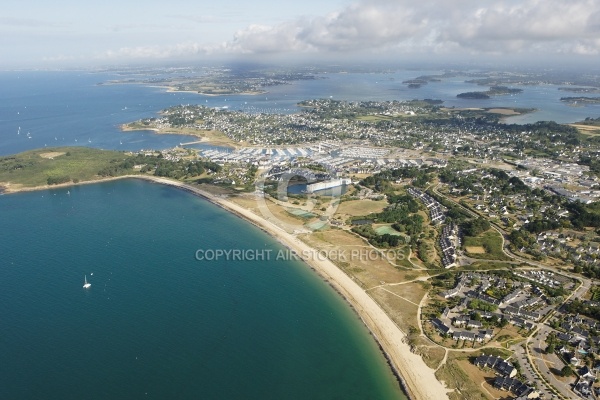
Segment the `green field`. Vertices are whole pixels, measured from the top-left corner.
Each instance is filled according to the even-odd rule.
[[[316,216],[317,215],[310,212],[301,209],[289,208],[285,210],[291,214],[295,216],[308,219]]]
[[[351,216],[365,216],[372,213],[378,213],[383,211],[385,207],[389,205],[387,201],[383,200],[372,200],[358,200],[342,201],[339,206],[336,212],[338,214],[345,214]]]
[[[308,228],[314,231],[318,230],[322,230],[329,226],[328,225],[327,221],[324,221],[318,220],[316,221],[305,225],[308,227]]]
[[[9,156],[0,157],[0,185],[7,184],[13,187],[33,187],[47,185],[49,178],[59,181],[72,182],[97,180],[99,171],[115,162],[120,162],[130,156],[120,152],[81,147],[60,147],[58,148],[47,148],[29,151]]]
[[[482,259],[506,261],[510,260],[510,258],[506,256],[502,250],[502,239],[499,233],[493,229],[489,229],[489,230],[476,237],[464,236],[463,249],[466,250],[469,257]],[[482,248],[484,252],[469,252],[467,248]]]
[[[375,232],[380,235],[388,234],[393,235],[402,236],[402,234],[390,226],[392,225],[390,224],[386,225],[383,225],[374,227]]]

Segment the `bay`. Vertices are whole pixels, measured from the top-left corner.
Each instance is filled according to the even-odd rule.
[[[0,398],[38,399],[174,398],[317,399],[385,399],[404,398],[380,351],[360,320],[333,290],[302,262],[269,259],[256,261],[228,260],[196,261],[195,254],[198,249],[242,249],[279,251],[284,248],[257,228],[203,200],[177,189],[135,180],[126,180],[60,189],[0,196],[0,305],[0,321],[3,330],[0,342]],[[84,274],[93,286],[82,289]]]

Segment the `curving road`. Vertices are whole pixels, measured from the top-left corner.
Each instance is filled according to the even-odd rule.
[[[535,330],[521,343],[513,345],[511,349],[522,368],[523,374],[529,382],[538,382],[543,385],[537,389],[548,398],[555,396],[566,399],[579,398],[571,389],[569,385],[558,380],[552,372],[550,368],[562,369],[562,363],[556,355],[544,355],[545,339],[552,329],[541,321]],[[564,301],[545,317],[542,321],[547,321],[555,314],[557,309],[572,298],[581,298],[590,288],[592,284],[591,280],[553,266],[526,259],[513,253],[507,246],[507,233],[500,227],[490,222],[492,228],[502,236],[502,251],[508,257],[517,262],[539,268],[550,270],[578,281],[579,285]],[[476,218],[481,216],[438,191],[439,184],[431,189],[437,195],[451,202],[462,209],[469,215]],[[521,347],[524,343],[525,349]]]

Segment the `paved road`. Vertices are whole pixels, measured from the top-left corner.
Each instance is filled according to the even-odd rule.
[[[531,340],[529,344],[531,359],[535,362],[535,366],[545,379],[549,381],[553,386],[559,390],[562,395],[568,398],[576,398],[578,397],[571,389],[569,385],[557,379],[551,370],[561,370],[564,365],[556,355],[546,355],[544,352],[546,345],[545,341],[548,335],[552,330],[551,328],[545,325],[541,325],[540,329],[536,337]]]
[[[529,339],[525,342],[523,342],[520,344],[512,346],[511,349],[513,352],[513,357],[518,361],[521,366],[521,370],[526,382],[533,383],[537,383],[536,385],[541,395],[546,399],[552,399],[555,395],[553,391],[540,379],[535,369],[533,369],[530,363],[530,354],[525,351],[521,346],[522,343],[528,343]],[[573,396],[566,396],[567,399],[569,399]]]
[[[521,348],[521,343],[510,347],[522,368],[522,371],[527,381],[540,383],[538,388],[545,398],[555,398],[554,394],[539,377],[543,377],[560,392],[565,399],[580,398],[570,388],[570,386],[560,381],[555,377],[550,368],[562,369],[563,364],[553,366],[559,363],[558,357],[543,354],[543,350],[546,348],[545,339],[552,329],[540,322],[537,336],[533,338],[533,333],[525,340],[526,349]],[[563,304],[573,298],[581,298],[590,288],[592,284],[591,280],[564,270],[527,259],[512,253],[508,247],[507,233],[501,228],[492,223],[491,226],[502,236],[502,249],[505,255],[514,261],[549,270],[573,278],[580,282],[579,287],[567,296]],[[438,185],[432,188],[433,192],[439,196],[452,202],[473,217],[481,216],[470,210],[439,192]],[[549,313],[543,320],[548,321],[556,312],[557,306],[555,310]],[[535,369],[530,363],[535,362]]]
[[[540,268],[546,269],[575,279],[583,283],[584,288],[579,288],[588,290],[592,282],[588,279],[586,279],[581,276],[553,266],[546,265],[542,263],[527,259],[512,253],[508,247],[507,233],[504,230],[493,223],[491,223],[491,227],[497,231],[502,237],[502,246],[504,254],[515,261],[519,262]],[[450,198],[446,196],[438,191],[439,184],[432,188],[432,191],[439,196],[453,203],[470,215],[474,217],[479,217],[482,216],[472,211]],[[586,291],[577,290],[577,294],[580,295]]]

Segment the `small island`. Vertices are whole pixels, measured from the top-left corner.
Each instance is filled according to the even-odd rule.
[[[416,78],[417,79],[412,79],[401,82],[404,84],[407,84],[408,88],[415,89],[427,84],[427,80]]]
[[[580,96],[578,97],[561,97],[560,100],[561,101],[568,103],[571,105],[577,105],[596,104],[600,104],[600,97],[590,97]]]
[[[458,98],[469,99],[488,99],[492,96],[509,95],[521,93],[524,90],[516,88],[511,88],[504,86],[491,86],[488,91],[478,91],[461,93],[457,95]]]
[[[488,99],[491,97],[484,92],[479,92],[475,91],[477,92],[467,92],[461,93],[456,96],[457,98],[468,99]]]

